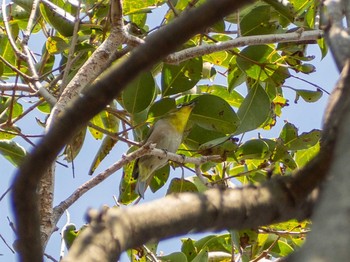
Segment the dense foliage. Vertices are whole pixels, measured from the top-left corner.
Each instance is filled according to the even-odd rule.
[[[311,74],[316,68],[309,62],[315,58],[306,54],[307,45],[318,45],[323,55],[328,51],[319,29],[319,1],[296,0],[284,1],[258,1],[223,19],[205,31],[193,37],[177,51],[140,75],[107,107],[90,121],[89,125],[78,133],[64,151],[64,161],[73,162],[83,146],[86,136],[91,136],[101,142],[95,158],[86,172],[93,175],[97,167],[104,164],[104,158],[122,143],[132,152],[146,136],[151,125],[160,117],[178,105],[196,99],[196,106],[192,113],[184,139],[178,153],[188,156],[221,155],[222,161],[201,164],[201,178],[197,177],[194,164],[171,163],[157,172],[150,185],[152,193],[167,185],[167,194],[185,192],[203,192],[209,187],[232,187],[263,182],[274,176],[288,176],[295,170],[305,165],[318,151],[321,131],[316,129],[301,134],[293,123],[286,122],[277,137],[259,137],[244,140],[244,134],[251,131],[269,130],[279,121],[284,107],[293,105],[284,96],[285,88],[295,91],[295,103],[300,99],[312,103],[319,100],[325,90],[311,84],[307,90],[284,85],[287,80],[297,74]],[[31,13],[33,1],[17,0],[7,6],[1,17],[0,60],[0,154],[16,167],[20,165],[32,144],[32,138],[23,132],[18,122],[34,110],[38,121],[30,125],[40,125],[44,133],[47,123],[39,120],[46,119],[71,81],[95,51],[99,49],[117,23],[111,21],[110,1],[82,1],[78,3],[63,0],[41,1],[35,14]],[[231,261],[232,253],[242,257],[242,261],[255,261],[259,258],[284,257],[300,247],[309,229],[309,221],[293,221],[240,231],[229,230],[225,233],[209,235],[197,241],[188,238],[182,240],[182,250],[158,259],[166,261],[205,261],[210,257],[218,256],[220,261]],[[130,50],[154,31],[171,22],[184,12],[199,5],[205,1],[183,0],[123,0],[123,18],[120,30],[125,30],[129,41],[121,40],[111,61],[107,59],[104,63],[117,63],[125,58]],[[125,164],[118,194],[118,204],[128,205],[136,202],[138,196],[134,191],[136,181],[131,176],[133,166],[133,162]],[[152,245],[149,250],[145,247],[127,252],[132,259],[150,257],[150,252],[157,253],[156,246]],[[170,178],[171,167],[183,169],[183,177]],[[163,10],[164,17],[152,16],[158,9]],[[42,44],[39,48],[32,46],[29,39]],[[95,79],[88,79],[84,88]],[[214,46],[220,49],[209,49]]]

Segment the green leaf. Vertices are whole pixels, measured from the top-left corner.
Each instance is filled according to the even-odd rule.
[[[165,2],[167,1],[163,0],[145,0],[141,1],[137,0],[124,0],[123,3],[123,15],[127,15],[137,13],[147,13],[161,5]]]
[[[267,5],[261,5],[263,6],[258,6],[245,15],[241,21],[240,25],[241,31],[242,36],[255,35],[271,34],[276,32],[278,28],[277,24],[273,21],[270,21],[271,15],[271,7]]]
[[[148,117],[147,121],[153,120],[164,115],[168,112],[176,108],[176,103],[175,99],[166,97],[167,98],[163,98],[160,100],[155,102],[150,108],[148,112]]]
[[[182,241],[181,253],[182,251],[186,256],[188,261],[192,261],[195,258],[198,253],[194,245],[194,243],[195,241],[189,238],[185,239],[180,240]]]
[[[158,256],[157,258],[161,261],[162,261],[169,262],[167,261],[176,262],[186,262],[188,261],[186,255],[184,253],[180,252],[175,252],[168,255],[162,256]]]
[[[276,257],[285,257],[294,252],[294,250],[286,241],[278,240],[276,245],[273,246],[271,250],[271,255],[272,255]]]
[[[123,90],[122,95],[122,102],[125,109],[131,114],[138,113],[144,110],[149,107],[155,96],[156,90],[154,78],[150,72],[143,73],[134,80]]]
[[[316,145],[317,142],[319,142],[321,135],[321,131],[316,129],[313,130],[309,132],[305,132],[300,135],[296,138],[292,140],[291,140],[287,143],[285,143],[285,146],[290,150],[300,150],[309,148],[315,145]]]
[[[0,123],[5,123],[3,122],[7,121],[10,116],[10,112],[11,114],[12,121],[21,115],[22,115],[23,111],[23,106],[15,100],[16,101],[12,102],[14,100],[11,98],[6,99],[8,100],[3,100],[3,103],[0,104],[0,111],[2,111],[0,115]],[[13,106],[12,107],[12,108],[9,107]]]
[[[234,62],[231,62],[228,73],[227,82],[228,80],[228,91],[231,92],[238,86],[245,82],[246,80],[246,74],[238,67],[236,61],[236,57]]]
[[[91,120],[91,123],[104,130],[111,133],[116,133],[119,129],[119,119],[114,115],[105,110],[103,110],[98,114],[94,116]],[[96,129],[92,127],[88,127],[89,130],[92,136],[96,139],[102,139],[103,137],[103,133]]]
[[[259,45],[257,46],[249,46],[243,49],[240,53],[236,60],[238,65],[242,71],[246,73],[250,77],[256,80],[262,81],[266,81],[269,77],[273,75],[275,71],[279,68],[276,63],[281,60],[280,56],[272,46],[266,45]]]
[[[193,125],[190,132],[187,136],[184,142],[187,147],[193,150],[197,150],[199,146],[207,142],[224,136],[225,134],[215,131],[206,129],[201,127],[197,125]]]
[[[198,254],[192,261],[193,262],[203,262],[210,261],[207,259],[209,259],[208,255],[209,251],[208,248],[205,248],[201,250]]]
[[[171,182],[168,189],[167,194],[175,193],[188,192],[198,192],[198,190],[196,186],[191,182],[185,179],[175,178],[174,177]]]
[[[264,0],[264,2],[265,2],[272,6],[277,11],[291,22],[294,22],[294,20],[296,13],[292,4],[288,1],[283,2],[283,1],[268,0]]]
[[[198,176],[194,175],[196,176],[192,176],[186,177],[186,180],[190,181],[192,183],[196,186],[197,190],[196,192],[203,192],[207,190],[208,189],[206,185],[203,182],[203,181],[198,178]],[[208,162],[206,163],[201,166],[201,170],[204,170],[202,169],[203,165],[208,164],[210,164],[210,162]]]
[[[153,178],[151,180],[150,185],[149,185],[152,192],[154,193],[160,189],[167,181],[170,173],[170,168],[169,164],[168,164],[163,167],[155,171],[154,174]]]
[[[295,160],[299,168],[303,167],[304,166],[319,152],[320,148],[320,144],[318,142],[317,144],[307,149],[302,150],[298,150],[295,154]]]
[[[247,141],[243,144],[237,149],[236,154],[238,160],[251,159],[266,159],[270,157],[273,151],[273,149],[271,150],[269,146],[264,140],[260,139],[252,139]]]
[[[33,0],[13,0],[12,2],[16,3],[18,5],[24,9],[28,12],[30,12],[32,10]]]
[[[237,92],[238,91],[233,90],[230,92],[228,92],[228,88],[224,86],[220,85],[200,85],[199,84],[198,89],[203,93],[211,94],[222,98],[226,101],[232,106],[235,107],[239,107],[243,101],[244,99],[242,95]]]
[[[220,51],[218,52],[217,52],[205,55],[203,58],[204,61],[212,63],[212,64],[224,67],[226,67],[227,61],[229,61],[232,56],[226,51]]]
[[[132,162],[128,164],[123,167],[123,174],[119,187],[119,194],[118,201],[122,204],[127,205],[131,203],[140,196],[135,192],[136,181],[132,176],[133,169],[134,167],[135,161],[132,161]],[[131,151],[130,149],[128,153],[132,152]]]
[[[217,235],[214,237],[209,239],[202,248],[208,248],[208,251],[216,251],[231,252],[232,250],[231,238],[230,234],[219,234],[221,235]]]
[[[327,55],[328,51],[328,46],[327,46],[325,38],[320,38],[322,39],[318,39],[317,42],[318,45],[320,49],[322,55],[322,59]]]
[[[322,97],[323,93],[320,89],[315,90],[317,91],[305,90],[299,89],[295,89],[296,93],[296,97],[294,101],[296,104],[300,96],[301,97],[302,97],[304,101],[309,103],[316,102]]]
[[[241,122],[236,131],[235,134],[238,134],[253,130],[261,126],[268,118],[270,114],[271,109],[271,105],[270,100],[264,89],[260,85],[256,84],[249,92],[238,110],[237,114]]]
[[[235,132],[240,121],[238,117],[229,104],[223,99],[217,96],[211,95],[201,95],[196,98],[196,105],[192,112],[191,121],[202,127],[206,129],[215,131],[220,132],[224,134],[229,134]]]
[[[12,139],[17,136],[17,134],[21,131],[21,129],[14,125],[10,127],[6,127],[0,128],[0,140],[8,140]]]
[[[60,7],[52,3],[46,2],[40,2],[40,10],[42,15],[47,22],[62,35],[66,37],[69,37],[73,35],[74,29],[75,18],[69,13]]]
[[[219,155],[224,158],[225,158],[229,155],[237,150],[238,146],[236,142],[236,139],[230,136],[228,137],[222,137],[212,140],[201,145],[198,149],[198,153],[202,154],[203,155]]]
[[[161,82],[162,92],[163,96],[167,96],[187,91],[194,87],[201,78],[202,76],[202,68],[203,64],[201,58],[195,58],[183,62],[178,65],[174,65],[164,64],[161,77]]]
[[[113,148],[117,142],[119,140],[114,139],[109,136],[106,136],[103,140],[101,145],[94,159],[91,164],[89,171],[89,175],[92,175],[94,171],[95,171],[102,161],[109,153]]]
[[[289,151],[285,151],[283,156],[280,160],[284,165],[292,170],[296,169],[297,167],[297,165],[295,161],[292,156],[287,152]]]
[[[10,44],[7,36],[3,34],[1,34],[0,41],[0,55],[10,64],[15,67],[18,67],[17,63],[16,55]],[[8,76],[13,76],[17,74],[9,67],[5,65],[3,65],[4,69],[3,70],[3,75]]]
[[[58,36],[51,36],[47,38],[46,43],[46,48],[49,53],[49,54],[54,55],[63,53],[65,50],[69,48],[69,44],[64,41],[64,39]]]
[[[289,142],[294,140],[297,138],[298,134],[298,129],[292,124],[287,122],[283,127],[281,132],[279,136],[279,138],[285,143],[283,144],[288,144]]]
[[[27,153],[25,149],[17,143],[12,140],[0,140],[0,154],[2,155],[10,162],[15,166],[17,167],[20,165]]]

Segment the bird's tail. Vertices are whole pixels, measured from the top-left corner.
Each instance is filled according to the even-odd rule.
[[[134,165],[134,168],[132,173],[132,177],[135,179],[137,179],[136,187],[135,188],[135,192],[140,195],[140,197],[144,198],[144,194],[146,190],[148,185],[147,180],[143,181],[139,175],[139,167],[138,163],[139,159],[137,159]]]
[[[143,181],[139,178],[137,181],[136,187],[135,188],[135,192],[140,195],[140,197],[144,198],[144,194],[147,188],[148,184],[147,185],[147,180],[145,181]]]

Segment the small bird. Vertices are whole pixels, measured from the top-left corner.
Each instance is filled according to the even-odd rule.
[[[193,102],[184,105],[180,108],[171,111],[155,123],[151,129],[148,136],[143,143],[154,143],[158,149],[163,149],[169,152],[176,153],[182,141],[185,128],[195,103]],[[144,193],[152,178],[155,171],[161,168],[167,164],[167,158],[160,158],[156,156],[146,155],[148,156],[143,156],[136,160],[132,175],[137,181],[135,192],[139,194],[144,199]]]

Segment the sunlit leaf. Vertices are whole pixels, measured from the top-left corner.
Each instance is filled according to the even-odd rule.
[[[153,193],[157,192],[167,181],[170,173],[170,167],[168,164],[163,167],[159,169],[154,172],[154,175],[150,182],[150,188]]]
[[[273,21],[270,20],[271,16],[271,7],[268,5],[262,5],[253,9],[242,18],[240,25],[242,36],[255,35],[271,34],[276,32],[278,28],[277,24],[272,20]]]
[[[137,197],[138,199],[138,195],[135,191],[136,181],[132,176],[133,169],[134,167],[135,161],[132,161],[132,162],[128,164],[123,167],[123,174],[119,187],[119,193],[118,202],[119,202],[126,205],[132,203]]]
[[[20,165],[27,153],[25,149],[13,140],[0,140],[0,154],[4,157],[11,163],[15,166],[17,167]]]
[[[301,167],[302,167],[307,163],[319,152],[320,148],[320,144],[318,142],[317,144],[309,148],[302,150],[298,150],[295,154],[295,160],[298,166]]]
[[[205,248],[201,250],[198,254],[192,261],[193,262],[205,262],[209,261],[208,258],[209,260],[208,253],[208,248]]]
[[[233,133],[236,129],[239,124],[239,120],[236,114],[232,109],[230,105],[223,99],[217,96],[211,95],[200,95],[196,100],[196,105],[192,112],[191,120],[198,125],[209,130],[217,131],[226,134]]]
[[[260,85],[255,85],[250,91],[239,108],[237,114],[241,122],[236,131],[235,134],[239,134],[245,132],[255,129],[259,127],[266,121],[270,114],[271,109],[271,105],[270,100],[268,96],[264,90]]]
[[[181,252],[185,254],[187,258],[188,261],[192,261],[196,256],[198,253],[194,245],[194,243],[195,241],[189,238],[185,239],[180,240],[182,241]]]
[[[161,5],[166,1],[162,0],[145,0],[141,1],[135,0],[124,0],[123,3],[123,7],[124,15],[127,15],[137,13],[142,13],[146,12],[147,13]]]
[[[68,37],[73,35],[75,18],[69,13],[60,7],[52,3],[46,2],[46,1],[40,3],[40,9],[41,13],[46,21],[63,36]]]
[[[317,42],[319,47],[321,51],[322,57],[322,59],[327,55],[328,51],[328,46],[327,46],[325,38],[320,38],[322,39],[318,39]]]
[[[176,262],[186,262],[188,261],[186,255],[184,253],[180,252],[175,252],[168,255],[163,256],[159,256],[156,258],[160,261],[164,261],[165,262],[169,261]]]
[[[197,187],[191,182],[185,179],[175,178],[171,180],[167,194],[185,192],[198,192]]]
[[[275,63],[281,59],[279,54],[277,53],[275,49],[268,45],[259,45],[257,46],[249,46],[243,49],[240,54],[237,58],[237,64],[243,72],[245,72],[248,76],[252,78],[260,81],[264,81],[268,79],[275,71],[279,67]]]
[[[227,78],[228,84],[228,91],[231,92],[238,86],[242,84],[246,79],[246,74],[238,67],[236,63],[233,63],[229,68],[229,73]]]
[[[292,124],[287,122],[283,127],[281,132],[279,136],[279,138],[285,143],[283,144],[288,144],[289,142],[294,140],[297,139],[298,133],[298,129]]]
[[[119,140],[114,139],[109,136],[106,136],[103,140],[101,145],[98,151],[95,156],[94,160],[92,162],[88,173],[90,174],[88,175],[92,175],[93,173],[100,164],[104,158],[108,155],[113,148],[117,142]]]
[[[309,148],[315,145],[320,139],[321,135],[321,131],[316,129],[309,132],[305,132],[300,135],[296,138],[291,140],[284,144],[286,145],[288,149],[293,150],[300,150]]]
[[[308,90],[296,89],[296,97],[294,101],[296,104],[300,96],[301,97],[302,97],[304,101],[309,103],[316,102],[322,97],[323,93],[322,91],[318,89],[319,90],[314,91]]]
[[[272,151],[269,146],[264,140],[260,139],[251,139],[253,140],[249,140],[240,146],[238,148],[236,152],[237,159],[241,160],[246,159],[267,159],[272,153]]]
[[[50,36],[46,41],[46,48],[49,53],[53,55],[63,53],[68,47],[69,49],[69,44],[64,41],[65,40],[60,37],[56,36]]]
[[[174,65],[166,64],[163,67],[161,81],[162,92],[163,96],[167,96],[175,94],[189,90],[195,86],[202,76],[202,69],[203,63],[201,58],[195,58],[183,62],[178,65]]]
[[[122,99],[124,108],[130,113],[137,113],[142,111],[146,109],[150,105],[153,100],[155,96],[156,91],[154,78],[150,72],[143,73],[134,80],[123,90],[122,95]]]
[[[190,132],[187,136],[184,142],[190,149],[194,150],[198,149],[199,146],[207,142],[224,136],[226,134],[224,134],[220,132],[206,129],[201,127],[197,125],[193,125]]]
[[[227,87],[219,85],[199,85],[198,87],[201,92],[210,94],[215,95],[224,99],[232,106],[235,107],[239,107],[243,101],[244,100],[243,96],[239,93],[237,91],[233,90],[229,92]]]

